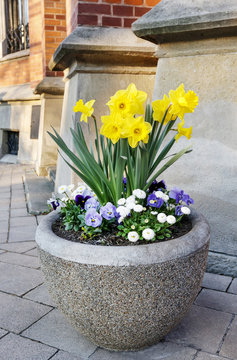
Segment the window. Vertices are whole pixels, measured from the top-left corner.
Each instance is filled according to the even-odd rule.
[[[23,50],[29,48],[29,31],[28,27],[29,25],[28,4],[28,0],[5,0],[5,9],[6,31],[6,40],[7,54],[12,53]]]

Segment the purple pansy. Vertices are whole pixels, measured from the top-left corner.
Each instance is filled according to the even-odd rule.
[[[97,209],[99,205],[99,202],[94,198],[89,198],[85,203],[84,209],[87,211],[87,210],[92,209],[98,210]]]
[[[116,217],[116,207],[110,202],[109,201],[106,205],[100,208],[100,213],[103,217],[104,218],[107,220],[111,220],[112,218]]]
[[[60,205],[58,201],[56,200],[52,201],[50,203],[54,210],[56,210],[59,205]]]
[[[100,226],[102,222],[102,218],[100,214],[94,209],[90,209],[86,212],[85,217],[85,222],[87,226],[98,227]]]
[[[179,205],[175,207],[175,215],[178,216],[182,216],[183,214],[181,210],[181,207],[183,206]]]
[[[153,207],[159,208],[163,205],[164,201],[162,198],[157,198],[155,194],[153,193],[149,195],[147,199],[147,205]]]
[[[175,199],[177,204],[181,201],[183,201],[188,205],[189,205],[194,203],[194,200],[186,193],[182,190],[176,187],[174,187],[169,193],[169,197],[173,199]]]
[[[75,198],[75,202],[76,206],[80,206],[83,210],[85,205],[85,204],[87,200],[91,198],[91,196],[76,195]]]
[[[166,189],[167,187],[164,181],[164,180],[159,181],[159,183],[156,179],[155,181],[153,181],[148,190],[150,192],[148,193],[153,193],[154,191],[163,190],[161,189]]]

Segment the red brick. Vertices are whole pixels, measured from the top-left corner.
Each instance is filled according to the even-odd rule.
[[[122,22],[121,18],[115,17],[111,17],[103,16],[102,19],[102,26],[115,26],[120,27],[122,26]]]
[[[98,2],[100,0],[81,0],[82,2],[86,1],[84,2]]]
[[[149,11],[150,9],[151,11],[151,8],[145,7],[135,7],[135,16],[138,17],[139,17],[143,15]]]
[[[124,0],[124,3],[130,5],[143,5],[143,0]]]
[[[133,7],[131,6],[115,5],[113,7],[113,15],[122,16],[133,16]]]
[[[56,26],[56,30],[59,31],[67,32],[66,31],[66,27],[64,26]]]
[[[53,19],[54,17],[54,15],[52,14],[45,14],[45,18],[49,19]]]
[[[46,25],[45,28],[45,30],[54,30],[54,26]]]
[[[97,25],[98,23],[98,19],[96,15],[78,15],[77,20],[78,18],[78,24],[83,25]]]
[[[130,28],[132,24],[137,18],[124,18],[124,27],[129,28]]]
[[[145,4],[148,6],[151,6],[152,7],[158,4],[161,0],[146,0]]]
[[[66,20],[66,16],[64,15],[56,15],[56,19],[59,19]]]
[[[103,0],[103,2],[114,4],[116,3],[119,4],[123,1],[121,0]]]
[[[79,3],[78,10],[79,14],[86,14],[84,13],[91,14],[103,14],[110,15],[111,13],[111,6],[106,4],[85,4]]]

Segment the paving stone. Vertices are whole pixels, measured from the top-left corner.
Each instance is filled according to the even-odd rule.
[[[60,349],[71,353],[76,355],[80,354],[81,358],[85,359],[95,351],[96,346],[89,342],[86,338],[81,335],[74,329],[71,326],[61,314],[55,309],[34,324],[25,331],[24,331],[22,335],[35,340],[39,341],[43,343]]]
[[[9,235],[9,242],[16,242],[27,241],[31,241],[35,239],[35,235],[36,229],[34,226],[30,227],[25,227],[17,226],[19,227],[14,227],[10,228]]]
[[[0,232],[3,233],[1,232],[6,233],[8,232],[8,221],[1,221],[0,219]]]
[[[0,221],[8,221],[9,215],[9,210],[4,210],[6,211],[1,211],[0,214]]]
[[[8,334],[6,333],[8,332],[2,329],[0,329],[0,337],[1,339],[4,335]]]
[[[36,228],[37,226],[36,217],[34,216],[28,216],[24,217],[15,217],[10,219],[10,227],[27,226],[34,227]]]
[[[25,298],[41,303],[51,306],[55,306],[55,305],[52,300],[45,285],[46,284],[43,284],[39,286],[26,294],[23,298]]]
[[[0,263],[0,291],[4,291],[8,293],[15,294],[20,296],[24,294],[42,283],[43,281],[42,275],[40,270],[33,269],[11,264],[4,263]]]
[[[181,346],[173,343],[167,342],[162,342],[158,344],[141,351],[135,352],[116,352],[108,351],[100,349],[97,349],[94,354],[90,356],[90,360],[156,360],[160,359],[171,360],[193,360],[194,356],[197,352],[197,350],[186,347]]]
[[[0,318],[0,327],[6,330],[11,331],[15,333],[19,333],[34,323],[44,315],[48,313],[51,309],[51,307],[33,302],[29,300],[20,298],[19,297],[3,293],[0,292],[0,301],[1,305]]]
[[[0,192],[0,198],[3,199],[9,199],[10,200],[11,195],[10,190],[7,192]]]
[[[9,334],[3,338],[0,342],[0,360],[5,360],[9,359],[14,360],[48,360],[57,350],[50,347],[46,345],[38,343],[28,339],[26,339],[18,335],[13,334]]]
[[[21,254],[9,252],[7,252],[3,254],[0,254],[0,262],[4,262],[6,263],[19,265],[37,269],[38,268],[40,268],[40,263],[38,258],[32,256]]]
[[[235,278],[231,284],[230,288],[228,290],[229,293],[237,294],[237,278]]]
[[[171,333],[167,335],[166,339],[176,343],[194,347],[198,349],[209,352],[214,353],[218,350],[218,347],[227,328],[231,320],[232,316],[231,314],[225,313],[211,309],[193,305],[190,311],[176,328]]]
[[[51,358],[51,360],[84,360],[85,358],[80,357],[82,356],[77,356],[67,352],[61,351],[58,352],[58,353]]]
[[[26,207],[22,207],[24,208],[16,209],[12,209],[11,212],[11,217],[21,217],[26,216],[28,215]]]
[[[1,195],[2,193],[5,194],[10,194],[10,186],[6,186],[2,185],[4,184],[4,182],[1,178],[0,193]]]
[[[36,247],[35,249],[33,249],[29,251],[25,252],[25,254],[36,257],[38,257],[38,252]]]
[[[221,348],[220,355],[228,357],[232,359],[236,359],[237,357],[237,317],[235,317],[228,332],[226,336],[223,344]]]
[[[225,360],[227,359],[216,355],[208,354],[209,353],[200,352],[195,359],[196,360]]]
[[[229,312],[232,313],[237,314],[237,295],[217,291],[208,289],[202,289],[201,293],[198,296],[195,302],[197,304],[201,306],[208,307],[225,312]]]
[[[26,252],[26,251],[34,249],[36,246],[36,242],[34,241],[26,241],[28,242],[10,243],[4,244],[0,244],[0,249],[6,250],[11,252],[22,253]]]
[[[0,249],[0,254],[5,253],[5,251]]]
[[[8,233],[7,232],[3,233],[5,232],[1,233],[0,231],[0,243],[3,244],[1,243],[6,243],[8,238]]]
[[[20,207],[20,209],[26,207],[26,204],[25,199],[24,199],[17,201],[16,200],[12,198],[11,205],[11,210],[15,209],[19,209]]]

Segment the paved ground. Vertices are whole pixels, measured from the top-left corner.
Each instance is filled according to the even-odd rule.
[[[41,220],[41,216],[30,216],[27,212],[22,180],[24,166],[0,164],[0,360],[112,360],[222,360],[226,359],[237,360],[237,280],[230,277],[206,273],[201,290],[190,312],[176,329],[168,335],[164,341],[155,346],[140,352],[116,353],[103,350],[93,345],[73,329],[55,308],[44,285],[34,240],[34,236],[37,224]]]

